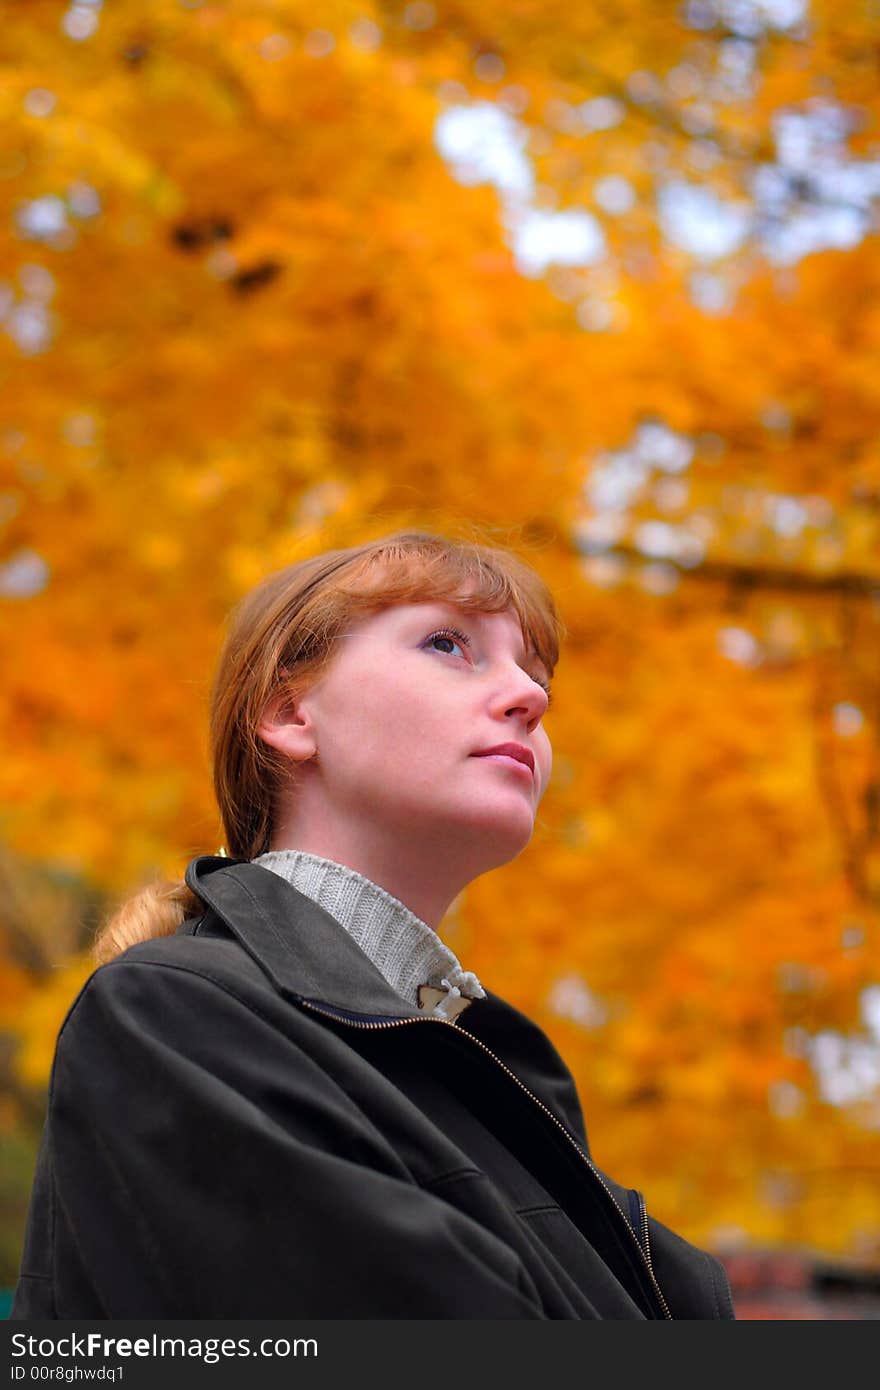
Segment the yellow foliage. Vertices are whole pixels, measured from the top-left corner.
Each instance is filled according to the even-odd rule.
[[[304,0],[96,6],[92,34],[71,38],[56,4],[35,0],[4,15],[6,153],[0,156],[0,310],[0,619],[10,660],[0,698],[2,837],[22,859],[118,894],[220,842],[203,728],[209,683],[227,609],[271,568],[405,525],[483,524],[516,544],[549,581],[569,629],[548,718],[556,764],[530,851],[467,889],[456,911],[456,948],[491,986],[542,1021],[574,1068],[603,1164],[646,1190],[651,1209],[694,1239],[735,1226],[756,1240],[797,1238],[835,1251],[878,1244],[876,1107],[869,1096],[830,1106],[803,1049],[824,1029],[870,1044],[859,1006],[865,986],[876,985],[880,906],[880,674],[878,634],[880,259],[876,234],[776,263],[752,228],[739,250],[701,261],[668,237],[659,194],[677,180],[750,205],[757,168],[774,162],[780,112],[821,113],[824,92],[855,113],[836,160],[875,159],[877,18],[856,0],[816,0],[807,29],[766,27],[738,50],[725,29],[688,28],[680,0],[622,0],[618,7],[469,0],[420,8],[337,0],[317,13]],[[439,118],[467,103],[493,103],[516,122],[534,210],[588,212],[599,220],[607,251],[595,262],[523,274],[512,242],[517,200],[495,184],[455,177],[436,145]],[[14,1040],[21,1083],[43,1087],[61,1018],[89,970],[84,958],[41,974],[9,932],[0,954],[0,1025]],[[687,466],[638,465],[650,429],[679,432],[690,451]],[[781,220],[818,216],[822,193],[802,169]],[[688,533],[682,562],[651,553],[658,525]],[[626,179],[630,210],[608,211],[609,180]],[[623,479],[631,491],[622,507],[595,500]],[[750,69],[737,89],[729,66],[748,49]]]
[[[18,1045],[13,1064],[19,1077],[25,1085],[40,1089],[47,1085],[57,1037],[65,1017],[81,988],[95,968],[94,961],[84,956],[70,961],[56,969],[47,979],[40,990],[32,992],[19,1012],[16,1029]]]

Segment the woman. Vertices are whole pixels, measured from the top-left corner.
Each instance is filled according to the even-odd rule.
[[[214,781],[229,853],[194,858],[181,885],[153,886],[125,905],[99,936],[98,968],[75,1001],[59,1037],[13,1318],[269,1317],[611,1319],[732,1318],[730,1292],[722,1265],[646,1215],[641,1195],[617,1185],[592,1164],[573,1078],[544,1032],[464,969],[436,932],[452,900],[472,879],[516,857],[527,846],[552,765],[544,719],[563,628],[546,585],[526,563],[506,550],[419,532],[319,555],[268,577],[236,609],[216,676],[210,711]]]

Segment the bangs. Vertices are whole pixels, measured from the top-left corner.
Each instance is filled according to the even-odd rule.
[[[334,587],[344,601],[350,617],[358,617],[400,603],[440,601],[454,604],[466,611],[492,613],[512,609],[517,615],[527,648],[531,648],[552,676],[566,631],[549,589],[539,575],[514,553],[481,544],[414,532],[389,537],[358,558]]]

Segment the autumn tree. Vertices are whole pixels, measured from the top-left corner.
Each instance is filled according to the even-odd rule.
[[[88,966],[87,934],[100,905],[220,842],[204,742],[208,685],[228,607],[268,569],[410,523],[484,535],[519,549],[548,579],[569,629],[548,718],[556,762],[532,847],[507,868],[471,885],[444,926],[449,941],[494,988],[541,1020],[575,1069],[598,1162],[645,1193],[656,1214],[696,1241],[791,1240],[876,1256],[880,1247],[877,940],[880,897],[880,439],[877,16],[865,3],[738,0],[572,5],[524,0],[322,6],[287,0],[30,3],[8,6],[1,35],[7,144],[0,164],[2,535],[0,594],[8,658],[0,702],[4,860],[0,1010],[7,1088],[0,1121],[12,1145],[34,1125],[58,1024]],[[28,1165],[10,1164],[10,1192]]]

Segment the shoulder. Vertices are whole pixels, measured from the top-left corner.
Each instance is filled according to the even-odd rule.
[[[142,1122],[152,1124],[157,1115],[175,1115],[185,1127],[187,1107],[207,1115],[244,1104],[256,1114],[265,1107],[267,1095],[304,1096],[303,1104],[318,1106],[336,1102],[339,1071],[348,1064],[335,1037],[327,1035],[320,1020],[280,993],[235,942],[183,936],[139,944],[94,971],[71,1007],[57,1040],[49,1089],[49,1107],[56,1133],[71,1134],[86,1113],[111,1128],[120,1120],[137,1131]]]
[[[238,986],[246,990],[258,990],[271,987],[265,974],[237,941],[229,935],[204,934],[199,930],[205,919],[200,918],[172,935],[148,939],[128,948],[113,959],[95,970],[86,983],[85,989],[110,990],[128,987],[136,977],[151,980],[157,985],[172,972],[179,972],[221,985]]]
[[[651,1262],[658,1282],[668,1303],[674,1319],[735,1319],[731,1290],[725,1268],[718,1258],[680,1236],[670,1228],[648,1214],[648,1237]],[[627,1189],[602,1171],[601,1176],[623,1212],[628,1212],[630,1192],[637,1195],[634,1189]]]
[[[111,981],[122,981],[136,971],[158,980],[169,972],[177,971],[223,986],[236,987],[249,992],[268,990],[274,992],[264,972],[238,942],[231,936],[205,935],[191,928],[172,935],[141,942],[127,950],[96,972],[96,977],[104,970],[104,987],[111,987]]]
[[[730,1286],[725,1268],[717,1257],[685,1240],[656,1219],[649,1217],[649,1229],[653,1262],[657,1277],[676,1318],[735,1319],[735,1314]]]
[[[183,1046],[196,1034],[222,1042],[229,1039],[229,1029],[249,1028],[288,1033],[311,1023],[278,993],[259,966],[234,939],[199,935],[190,931],[139,943],[93,971],[74,1000],[63,1023],[58,1040],[59,1054],[82,1045],[83,1037],[103,1037],[109,1047],[130,1035],[162,1037],[170,1046]]]

